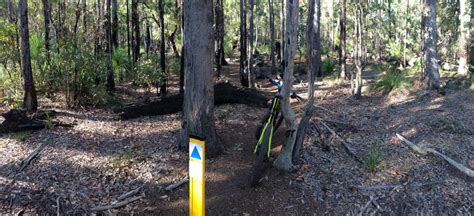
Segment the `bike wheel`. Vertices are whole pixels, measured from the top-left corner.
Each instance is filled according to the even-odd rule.
[[[262,131],[262,141],[259,147],[259,149],[257,149],[258,153],[258,158],[252,168],[252,173],[250,181],[252,187],[253,187],[257,186],[260,182],[260,181],[263,176],[264,172],[268,166],[267,160],[268,158],[268,154],[267,156],[269,146],[271,141],[271,138],[273,130],[273,126],[270,124],[268,124],[267,127],[264,127],[264,131]]]

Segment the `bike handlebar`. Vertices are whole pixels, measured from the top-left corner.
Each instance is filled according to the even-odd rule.
[[[280,90],[283,88],[282,84],[275,80],[271,78],[267,77],[269,81],[273,84],[278,87],[279,91]],[[303,97],[302,99],[301,97],[297,95],[297,93],[293,91],[290,96],[291,98],[295,98],[299,100],[299,101],[303,101]]]

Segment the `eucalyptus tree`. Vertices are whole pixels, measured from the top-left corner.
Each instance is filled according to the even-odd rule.
[[[440,90],[441,87],[438,60],[437,45],[437,36],[436,13],[436,0],[423,0],[422,26],[423,38],[423,73],[422,75],[425,87]]]
[[[460,10],[459,16],[460,24],[459,29],[460,33],[459,38],[459,49],[458,53],[459,57],[459,61],[458,74],[462,76],[467,76],[469,73],[469,67],[468,63],[469,59],[470,34],[471,26],[471,18],[472,2],[469,0],[460,0],[460,6],[459,4]]]

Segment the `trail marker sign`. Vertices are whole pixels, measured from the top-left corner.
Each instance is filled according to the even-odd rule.
[[[205,138],[193,135],[190,135],[189,142],[189,175],[190,181],[189,190],[190,194],[189,201],[190,199],[189,208],[190,212],[189,215],[194,216],[205,216],[205,152]]]

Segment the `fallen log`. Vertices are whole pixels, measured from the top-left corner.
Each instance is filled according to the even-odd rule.
[[[364,164],[364,161],[357,156],[357,155],[353,149],[347,141],[346,141],[341,137],[332,129],[326,124],[321,120],[318,121],[335,137],[340,141],[346,150],[354,159],[362,164]]]
[[[0,134],[14,132],[26,131],[31,130],[39,130],[56,126],[68,127],[72,127],[72,124],[66,124],[56,121],[52,120],[52,119],[56,113],[55,111],[39,111],[30,115],[24,110],[14,109],[2,114],[5,120],[0,124]]]
[[[165,188],[166,191],[171,191],[175,189],[188,182],[189,182],[189,176],[187,176],[183,178],[180,182],[173,184],[170,185]]]
[[[457,162],[445,155],[434,149],[430,148],[420,147],[408,140],[404,137],[397,133],[397,137],[413,150],[418,153],[422,155],[426,155],[426,154],[430,153],[443,159],[449,163],[452,166],[469,177],[474,178],[474,171]]]
[[[183,94],[178,94],[166,97],[165,97],[160,100],[144,104],[138,104],[126,107],[114,109],[114,112],[119,114],[120,119],[124,120],[136,118],[144,116],[150,116],[163,115],[175,113],[182,111],[183,101]],[[263,93],[256,90],[242,88],[236,87],[228,83],[219,83],[214,86],[214,100],[215,105],[232,104],[243,104],[262,108],[267,107],[268,98]]]
[[[46,144],[43,143],[38,147],[26,158],[20,163],[20,168],[19,168],[18,172],[22,172],[35,158],[39,155],[46,145]]]

